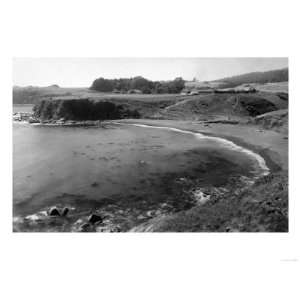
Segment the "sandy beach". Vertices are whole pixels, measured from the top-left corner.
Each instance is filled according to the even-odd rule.
[[[286,135],[275,131],[262,129],[260,127],[253,125],[248,125],[216,124],[207,124],[199,122],[191,121],[165,120],[133,119],[129,120],[120,120],[119,123],[133,123],[150,125],[155,126],[163,126],[198,132],[208,135],[217,137],[221,137],[233,142],[238,145],[252,150],[263,156],[266,161],[268,166],[273,170],[288,170],[288,140]]]
[[[34,156],[20,156],[20,159],[26,159],[28,167],[14,173],[24,179],[16,181],[14,192],[15,203],[14,212],[18,225],[14,229],[45,231],[52,229],[77,231],[76,222],[84,222],[91,209],[107,216],[109,226],[117,226],[122,231],[128,231],[156,217],[169,215],[190,209],[209,200],[212,195],[228,192],[238,184],[246,185],[254,179],[266,175],[271,171],[281,168],[269,156],[270,151],[253,146],[241,139],[244,127],[229,138],[228,134],[216,134],[227,125],[206,127],[192,122],[138,120],[134,119],[107,123],[108,129],[94,127],[87,129],[44,126],[40,128],[30,125],[19,128],[20,132],[29,131],[37,142],[36,134],[43,134],[48,144],[34,143],[35,153],[40,153],[40,158],[45,155],[50,147],[55,155],[48,158],[52,164],[40,160],[40,167],[36,168],[29,163],[35,160]],[[67,217],[53,221],[44,216],[51,206],[72,208]],[[74,141],[79,132],[86,135],[86,141]],[[23,191],[22,184],[27,187],[27,199],[17,193]],[[152,125],[145,128],[138,126],[130,126],[131,123]],[[235,178],[244,178],[245,182],[230,182]],[[179,129],[177,130],[164,130],[165,126]],[[65,173],[65,169],[73,169],[72,173]],[[48,226],[49,221],[54,222],[52,226]],[[25,222],[17,217],[25,217]],[[195,136],[194,132],[204,133]],[[213,137],[222,137],[221,141]],[[99,230],[108,230],[102,226]],[[253,130],[258,135],[263,133]],[[59,177],[63,180],[52,180]],[[31,195],[32,190],[38,193]],[[28,139],[24,145],[28,146]],[[248,131],[249,136],[254,134]],[[15,161],[16,167],[19,161]]]
[[[263,157],[267,165],[270,170],[270,174],[255,181],[253,185],[247,186],[234,185],[228,188],[227,192],[219,194],[211,193],[210,201],[187,210],[170,215],[158,216],[142,224],[131,229],[132,232],[184,232],[188,231],[205,232],[229,232],[288,231],[288,225],[287,220],[288,210],[287,206],[288,200],[287,184],[288,180],[288,139],[284,134],[269,130],[265,130],[257,126],[248,125],[216,124],[211,124],[207,125],[202,123],[190,121],[150,120],[123,120],[124,123],[134,123],[169,127],[197,132],[214,137],[221,137],[233,142],[242,147],[249,149]]]

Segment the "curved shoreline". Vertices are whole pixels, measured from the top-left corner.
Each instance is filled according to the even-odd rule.
[[[125,125],[129,125],[138,127],[151,128],[161,129],[173,131],[182,133],[186,134],[190,134],[194,135],[197,139],[204,139],[211,140],[219,142],[222,146],[224,146],[228,149],[244,153],[249,156],[255,159],[257,162],[259,166],[262,171],[262,173],[256,176],[254,176],[254,180],[260,177],[268,175],[270,172],[270,170],[266,163],[265,159],[262,156],[255,152],[251,150],[244,147],[240,146],[233,142],[227,139],[219,137],[205,135],[205,134],[188,130],[184,130],[173,127],[163,126],[149,125],[145,124],[116,122],[108,122],[112,124]]]
[[[264,148],[263,145],[259,145],[259,140],[255,140],[255,134],[253,137],[254,144],[247,144],[246,139],[249,135],[241,136],[236,135],[236,131],[232,136],[223,134],[223,130],[219,135],[219,132],[203,132],[199,130],[203,129],[195,126],[190,126],[191,130],[187,129],[188,125],[187,123],[183,127],[182,123],[178,123],[178,127],[182,127],[184,129],[168,126],[159,126],[161,124],[157,121],[158,126],[155,125],[149,125],[141,123],[133,123],[133,120],[119,121],[104,122],[104,124],[128,125],[147,128],[162,129],[177,132],[179,133],[192,135],[196,138],[195,142],[197,148],[197,140],[211,140],[221,144],[221,146],[230,150],[241,152],[252,158],[256,169],[258,163],[257,173],[255,172],[247,178],[255,179],[253,181],[245,182],[245,188],[251,186],[249,190],[255,189],[256,185],[252,185],[256,179],[267,175],[272,172],[272,177],[274,169],[272,165],[272,159],[275,157],[269,157],[273,149]],[[172,213],[169,215],[159,215],[137,226],[132,227],[129,231],[157,231],[158,225],[163,223],[171,218],[179,216],[183,216],[186,212],[184,210],[177,213]],[[208,210],[210,205],[212,211],[214,210],[213,205],[215,205],[215,200],[214,198],[211,205],[209,200],[208,207],[201,205],[201,209],[198,204],[190,210],[196,209],[194,210],[200,213],[200,209]],[[245,132],[246,126],[240,132]],[[216,208],[222,212],[222,207]],[[177,125],[170,122],[168,125]],[[202,214],[198,214],[203,218],[203,211]],[[233,211],[237,211],[233,206]],[[205,232],[205,228],[200,230]],[[209,216],[214,220],[213,219],[213,215]],[[190,138],[188,135],[186,139]],[[159,224],[154,226],[155,223]],[[250,134],[250,140],[252,137]],[[269,153],[265,151],[271,151]],[[261,179],[265,181],[265,178]]]
[[[287,156],[281,152],[286,149],[286,144],[282,135],[276,135],[271,131],[265,132],[266,140],[261,141],[264,137],[263,131],[253,127],[247,126],[241,127],[240,130],[232,130],[232,136],[230,131],[233,127],[228,126],[227,135],[223,133],[219,134],[220,127],[208,128],[210,129],[203,128],[204,132],[198,132],[199,124],[183,123],[177,124],[184,129],[170,127],[170,125],[178,125],[166,120],[162,122],[165,126],[155,126],[158,122],[152,121],[153,125],[139,124],[126,122],[118,123],[122,125],[125,124],[152,128],[166,129],[184,133],[195,134],[199,139],[210,138],[219,141],[224,145],[230,147],[234,146],[236,150],[245,152],[250,155],[255,157],[262,166],[267,168],[261,175],[254,177],[254,181],[233,193],[226,195],[220,200],[209,201],[200,206],[198,205],[186,211],[182,211],[168,215],[164,215],[158,216],[130,229],[129,232],[187,232],[191,231],[196,232],[288,232],[288,226],[287,203],[288,195],[286,188],[288,177],[287,173],[288,161]],[[255,143],[250,144],[245,140],[247,137]],[[192,128],[192,130],[186,130],[187,127]],[[271,214],[269,206],[273,209]],[[259,177],[263,177],[261,181]]]

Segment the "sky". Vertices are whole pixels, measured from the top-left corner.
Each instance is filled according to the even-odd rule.
[[[250,72],[263,71],[288,67],[288,58],[13,58],[13,84],[20,86],[48,86],[53,84],[57,84],[62,87],[88,87],[92,85],[93,80],[100,77],[109,78],[128,78],[138,76],[142,76],[151,80],[171,80],[177,77],[181,77],[186,80],[191,80],[195,77],[200,81],[207,81]]]

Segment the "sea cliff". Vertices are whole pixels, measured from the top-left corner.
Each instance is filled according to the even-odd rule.
[[[50,99],[42,100],[37,104],[33,108],[34,113],[34,117],[42,121],[46,121],[51,120],[55,121],[60,120],[71,120],[78,121],[93,120],[91,121],[100,120],[104,120],[129,118],[139,118],[139,113],[135,110],[130,110],[122,105],[118,105],[114,103],[107,101],[95,101],[88,99],[56,99],[54,100]]]

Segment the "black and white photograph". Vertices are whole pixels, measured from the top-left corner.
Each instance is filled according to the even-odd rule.
[[[299,4],[295,1],[239,0],[151,0],[90,0],[86,1],[46,0],[3,0],[0,4],[1,45],[0,50],[1,114],[1,136],[0,266],[0,299],[85,300],[95,299],[116,300],[296,300],[300,299],[298,284],[300,249],[299,160],[300,146],[299,133],[300,89]]]
[[[288,232],[288,58],[14,58],[13,66],[13,231],[18,232],[232,232]]]

